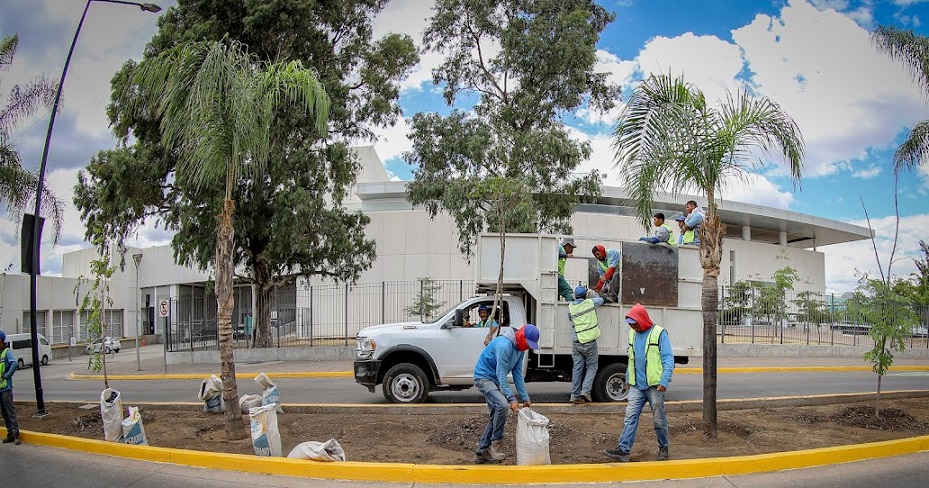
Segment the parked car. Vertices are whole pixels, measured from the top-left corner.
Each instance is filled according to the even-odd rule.
[[[110,337],[104,337],[102,340],[98,339],[86,345],[85,352],[88,354],[99,354],[102,348],[107,354],[112,353],[118,353],[121,348],[121,343],[118,339]]]

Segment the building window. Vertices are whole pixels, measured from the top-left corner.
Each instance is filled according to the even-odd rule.
[[[736,254],[734,250],[730,250],[729,257],[729,264],[730,286],[734,285],[736,281],[736,270],[735,266]]]
[[[36,318],[38,325],[38,332],[44,336],[48,337],[46,330],[46,325],[47,311],[36,311]],[[23,332],[31,332],[32,328],[30,317],[30,310],[23,310]]]
[[[69,343],[73,333],[73,328],[74,310],[69,310],[67,311],[54,311],[52,319],[52,332],[51,337],[48,337],[52,343]]]
[[[119,338],[123,337],[123,309],[104,310],[103,325],[104,329],[102,335],[110,337]],[[87,325],[89,318],[89,312],[86,311],[81,313],[77,340],[85,342],[89,340],[88,329]]]

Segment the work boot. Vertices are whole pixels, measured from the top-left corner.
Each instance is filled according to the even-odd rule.
[[[11,435],[9,435],[3,439],[2,442],[3,443],[10,443],[15,441],[17,439]]]
[[[587,403],[592,403],[592,399],[590,394],[588,393],[582,393],[581,398]]]
[[[605,449],[603,452],[605,455],[611,458],[620,462],[630,462],[630,453],[625,452],[617,448],[615,449]]]
[[[500,464],[502,461],[502,459],[496,459],[494,458],[490,448],[488,448],[481,452],[475,452],[475,464]]]
[[[665,461],[669,459],[669,448],[667,447],[659,447],[657,458],[656,457],[657,461]]]
[[[571,403],[576,404],[584,404],[585,402],[585,400],[581,397],[574,397],[572,396],[570,400]]]
[[[506,458],[506,454],[503,452],[500,439],[495,441],[492,441],[491,445],[488,450],[488,451],[493,459],[499,462],[501,462]]]

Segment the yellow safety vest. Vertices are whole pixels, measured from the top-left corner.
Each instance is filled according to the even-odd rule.
[[[7,388],[9,380],[3,378],[4,373],[5,375],[7,364],[7,355],[11,353],[9,348],[5,348],[0,355],[0,390]]]
[[[675,233],[670,225],[666,222],[659,227],[663,227],[668,230],[669,234],[669,238],[667,242],[667,243],[673,247],[677,245],[677,241],[675,237]]]
[[[655,386],[659,384],[663,373],[663,366],[659,346],[659,338],[661,333],[664,329],[655,324],[651,329],[647,338],[646,355],[646,377],[648,386]],[[634,386],[636,381],[634,343],[636,331],[630,328],[629,335],[628,355],[629,361],[627,369],[627,383]]]
[[[578,341],[583,344],[591,342],[595,340],[601,335],[601,331],[598,325],[598,318],[595,310],[595,306],[592,299],[586,299],[578,304],[568,304],[568,310],[571,315]]]

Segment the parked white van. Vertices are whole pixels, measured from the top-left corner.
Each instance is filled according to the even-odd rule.
[[[16,359],[20,368],[27,365],[31,366],[33,362],[32,359],[32,341],[30,333],[19,333],[15,334],[7,334],[6,341]],[[52,355],[50,344],[42,334],[38,334],[39,346],[39,356],[42,365],[47,365]]]

